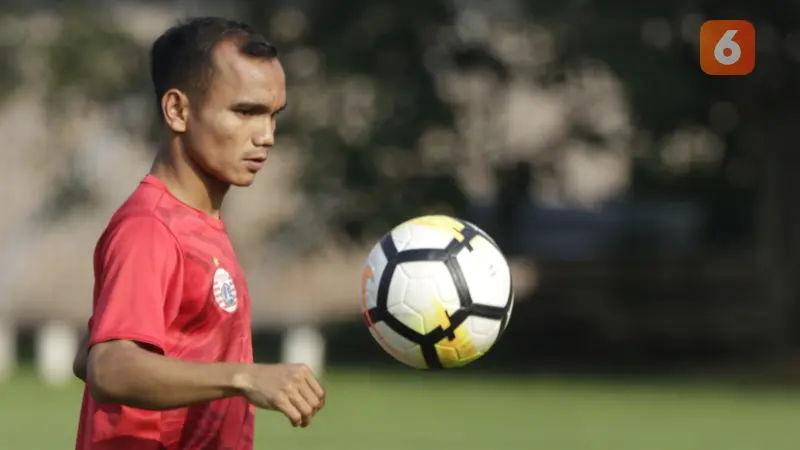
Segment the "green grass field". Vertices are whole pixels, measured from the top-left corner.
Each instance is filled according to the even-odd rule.
[[[746,389],[698,384],[591,381],[533,380],[492,377],[480,379],[409,371],[402,374],[351,372],[335,372],[326,377],[328,404],[308,429],[292,429],[284,418],[269,412],[258,416],[256,449],[289,450],[407,450],[420,445],[429,450],[517,450],[796,450],[800,444],[800,392]],[[73,448],[81,390],[79,385],[59,389],[45,388],[31,376],[20,376],[0,386],[0,449],[50,450]]]

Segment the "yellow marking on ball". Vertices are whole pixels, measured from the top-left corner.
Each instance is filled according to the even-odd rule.
[[[483,243],[488,243],[488,241],[481,235],[477,235],[472,238],[470,242],[470,246],[474,248],[475,248],[485,244]]]
[[[442,306],[438,299],[434,298],[433,300],[434,308],[437,317],[437,321],[443,330],[448,330],[452,325],[449,315],[448,311]]]
[[[448,312],[442,305],[438,299],[434,298],[433,303],[438,323],[444,331],[449,331],[455,338],[451,340],[447,336],[435,345],[440,361],[445,368],[452,368],[462,366],[476,359],[480,358],[482,354],[471,341],[468,331],[464,326],[459,326],[452,330],[452,324]]]
[[[431,215],[415,218],[410,220],[409,223],[430,228],[450,234],[455,239],[461,242],[464,240],[464,236],[461,232],[464,228],[464,224],[451,217],[442,215]]]

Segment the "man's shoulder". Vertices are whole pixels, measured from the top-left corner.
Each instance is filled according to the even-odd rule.
[[[174,234],[152,211],[130,209],[117,211],[96,243],[96,256],[116,254],[127,254],[148,248],[153,252],[160,254],[166,254],[172,249],[180,253],[180,246]]]
[[[169,228],[161,216],[159,206],[161,201],[158,196],[139,188],[118,208],[112,216],[107,226],[107,231],[113,231],[123,229],[127,231],[134,231],[139,229],[156,228],[164,227]]]
[[[110,229],[122,227],[129,228],[156,226],[154,225],[159,224],[174,233],[181,225],[182,219],[187,216],[187,212],[166,195],[166,191],[155,184],[148,182],[146,177],[136,189],[120,206],[113,215],[108,225]]]
[[[175,234],[172,228],[175,226],[175,221],[169,221],[169,205],[165,205],[163,192],[145,183],[141,183],[137,188],[118,208],[111,217],[97,244],[101,247],[105,247],[115,241],[135,239],[139,241],[143,239],[152,240],[174,238]]]

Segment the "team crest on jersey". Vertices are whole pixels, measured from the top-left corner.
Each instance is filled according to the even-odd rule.
[[[214,258],[215,265],[217,265],[217,268],[214,274],[212,292],[217,305],[223,310],[229,313],[231,313],[235,311],[237,307],[237,295],[235,286],[232,278],[228,272],[223,268],[219,266],[218,260]]]

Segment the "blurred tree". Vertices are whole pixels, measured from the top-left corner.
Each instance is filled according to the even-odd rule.
[[[771,348],[779,352],[790,346],[800,351],[800,291],[797,284],[799,229],[793,194],[796,190],[798,162],[796,147],[797,104],[800,95],[800,3],[773,0],[763,2],[697,0],[689,2],[667,2],[631,4],[623,1],[530,3],[530,13],[569,29],[565,34],[568,51],[562,61],[567,65],[577,56],[586,55],[604,61],[623,79],[639,128],[647,133],[649,144],[637,159],[632,195],[640,197],[683,198],[697,200],[705,206],[708,218],[704,241],[710,249],[745,248],[757,242],[767,297],[755,300],[770,312],[764,328]],[[755,72],[747,77],[711,77],[701,72],[698,61],[698,32],[700,24],[707,19],[748,19],[756,25],[758,54]],[[718,164],[681,171],[672,171],[658,142],[685,126],[703,127],[714,133],[725,147]]]

